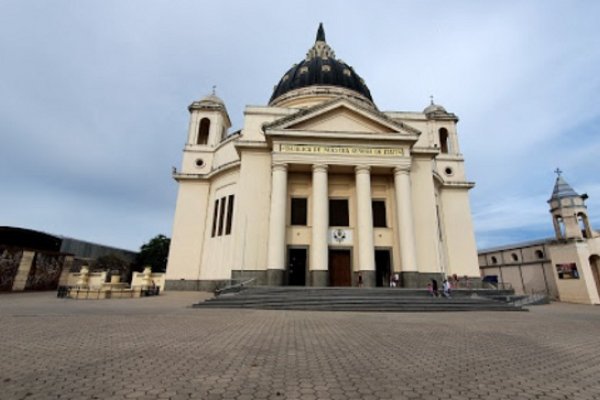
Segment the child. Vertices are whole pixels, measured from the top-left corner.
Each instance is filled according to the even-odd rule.
[[[427,290],[429,294],[431,297],[435,297],[434,294],[433,287],[431,283],[428,283],[427,286]]]

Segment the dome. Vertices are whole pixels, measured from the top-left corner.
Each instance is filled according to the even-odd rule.
[[[201,99],[198,103],[202,104],[211,105],[219,105],[224,106],[224,101],[213,93]]]
[[[213,92],[199,100],[193,102],[188,108],[191,112],[192,109],[205,109],[218,110],[222,110],[226,112],[226,109],[224,101],[216,95],[213,87]]]
[[[334,52],[325,41],[324,25],[320,24],[317,34],[315,44],[308,52],[305,59],[296,64],[285,73],[274,90],[269,102],[270,105],[277,99],[283,95],[294,90],[312,86],[330,86],[348,89],[367,99],[369,103],[373,102],[370,92],[363,80],[354,70],[351,66],[340,60],[335,58]]]
[[[424,115],[425,114],[438,113],[447,113],[447,112],[443,106],[435,104],[433,102],[423,110]]]
[[[427,115],[432,114],[447,114],[447,113],[446,109],[442,106],[438,104],[435,104],[433,100],[433,96],[430,96],[431,98],[430,104],[423,110],[423,113]]]

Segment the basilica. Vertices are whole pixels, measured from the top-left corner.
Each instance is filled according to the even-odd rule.
[[[467,181],[457,133],[458,117],[432,101],[423,111],[382,111],[378,109],[365,82],[352,67],[339,59],[327,42],[322,24],[318,30],[314,44],[300,61],[283,74],[266,106],[246,106],[242,130],[230,132],[231,122],[224,102],[214,93],[189,105],[190,119],[181,167],[172,174],[178,184],[178,193],[166,279],[166,290],[211,290],[233,280],[252,280],[256,285],[339,286],[389,286],[391,282],[402,287],[424,287],[432,278],[440,279],[450,275],[480,277],[468,193],[475,183]]]

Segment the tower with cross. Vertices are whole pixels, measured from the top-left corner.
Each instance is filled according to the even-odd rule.
[[[584,202],[588,198],[587,194],[579,195],[566,181],[561,174],[564,172],[557,168],[554,172],[558,175],[557,176],[551,197],[548,201],[553,220],[555,235],[558,240],[579,240],[592,237],[592,230],[588,218],[587,207]]]

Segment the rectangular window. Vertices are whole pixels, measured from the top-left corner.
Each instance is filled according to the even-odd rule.
[[[349,214],[348,199],[329,199],[329,226],[334,226],[345,227],[349,226]]]
[[[225,230],[225,234],[227,235],[231,234],[232,226],[233,207],[234,203],[234,195],[230,195],[228,196],[227,209],[227,221]]]
[[[559,279],[579,279],[579,274],[577,268],[576,263],[567,263],[563,264],[556,264],[556,267]]]
[[[214,237],[216,234],[217,223],[218,213],[219,202],[218,198],[215,202],[214,210],[213,214],[213,218],[212,229],[211,237]]]
[[[225,205],[226,197],[222,197],[220,200],[219,220],[218,231],[218,236],[221,236],[223,233],[224,223],[225,209]]]
[[[307,198],[291,198],[291,225],[303,226],[307,225]]]
[[[372,200],[373,223],[373,227],[387,227],[385,201],[381,200]]]

